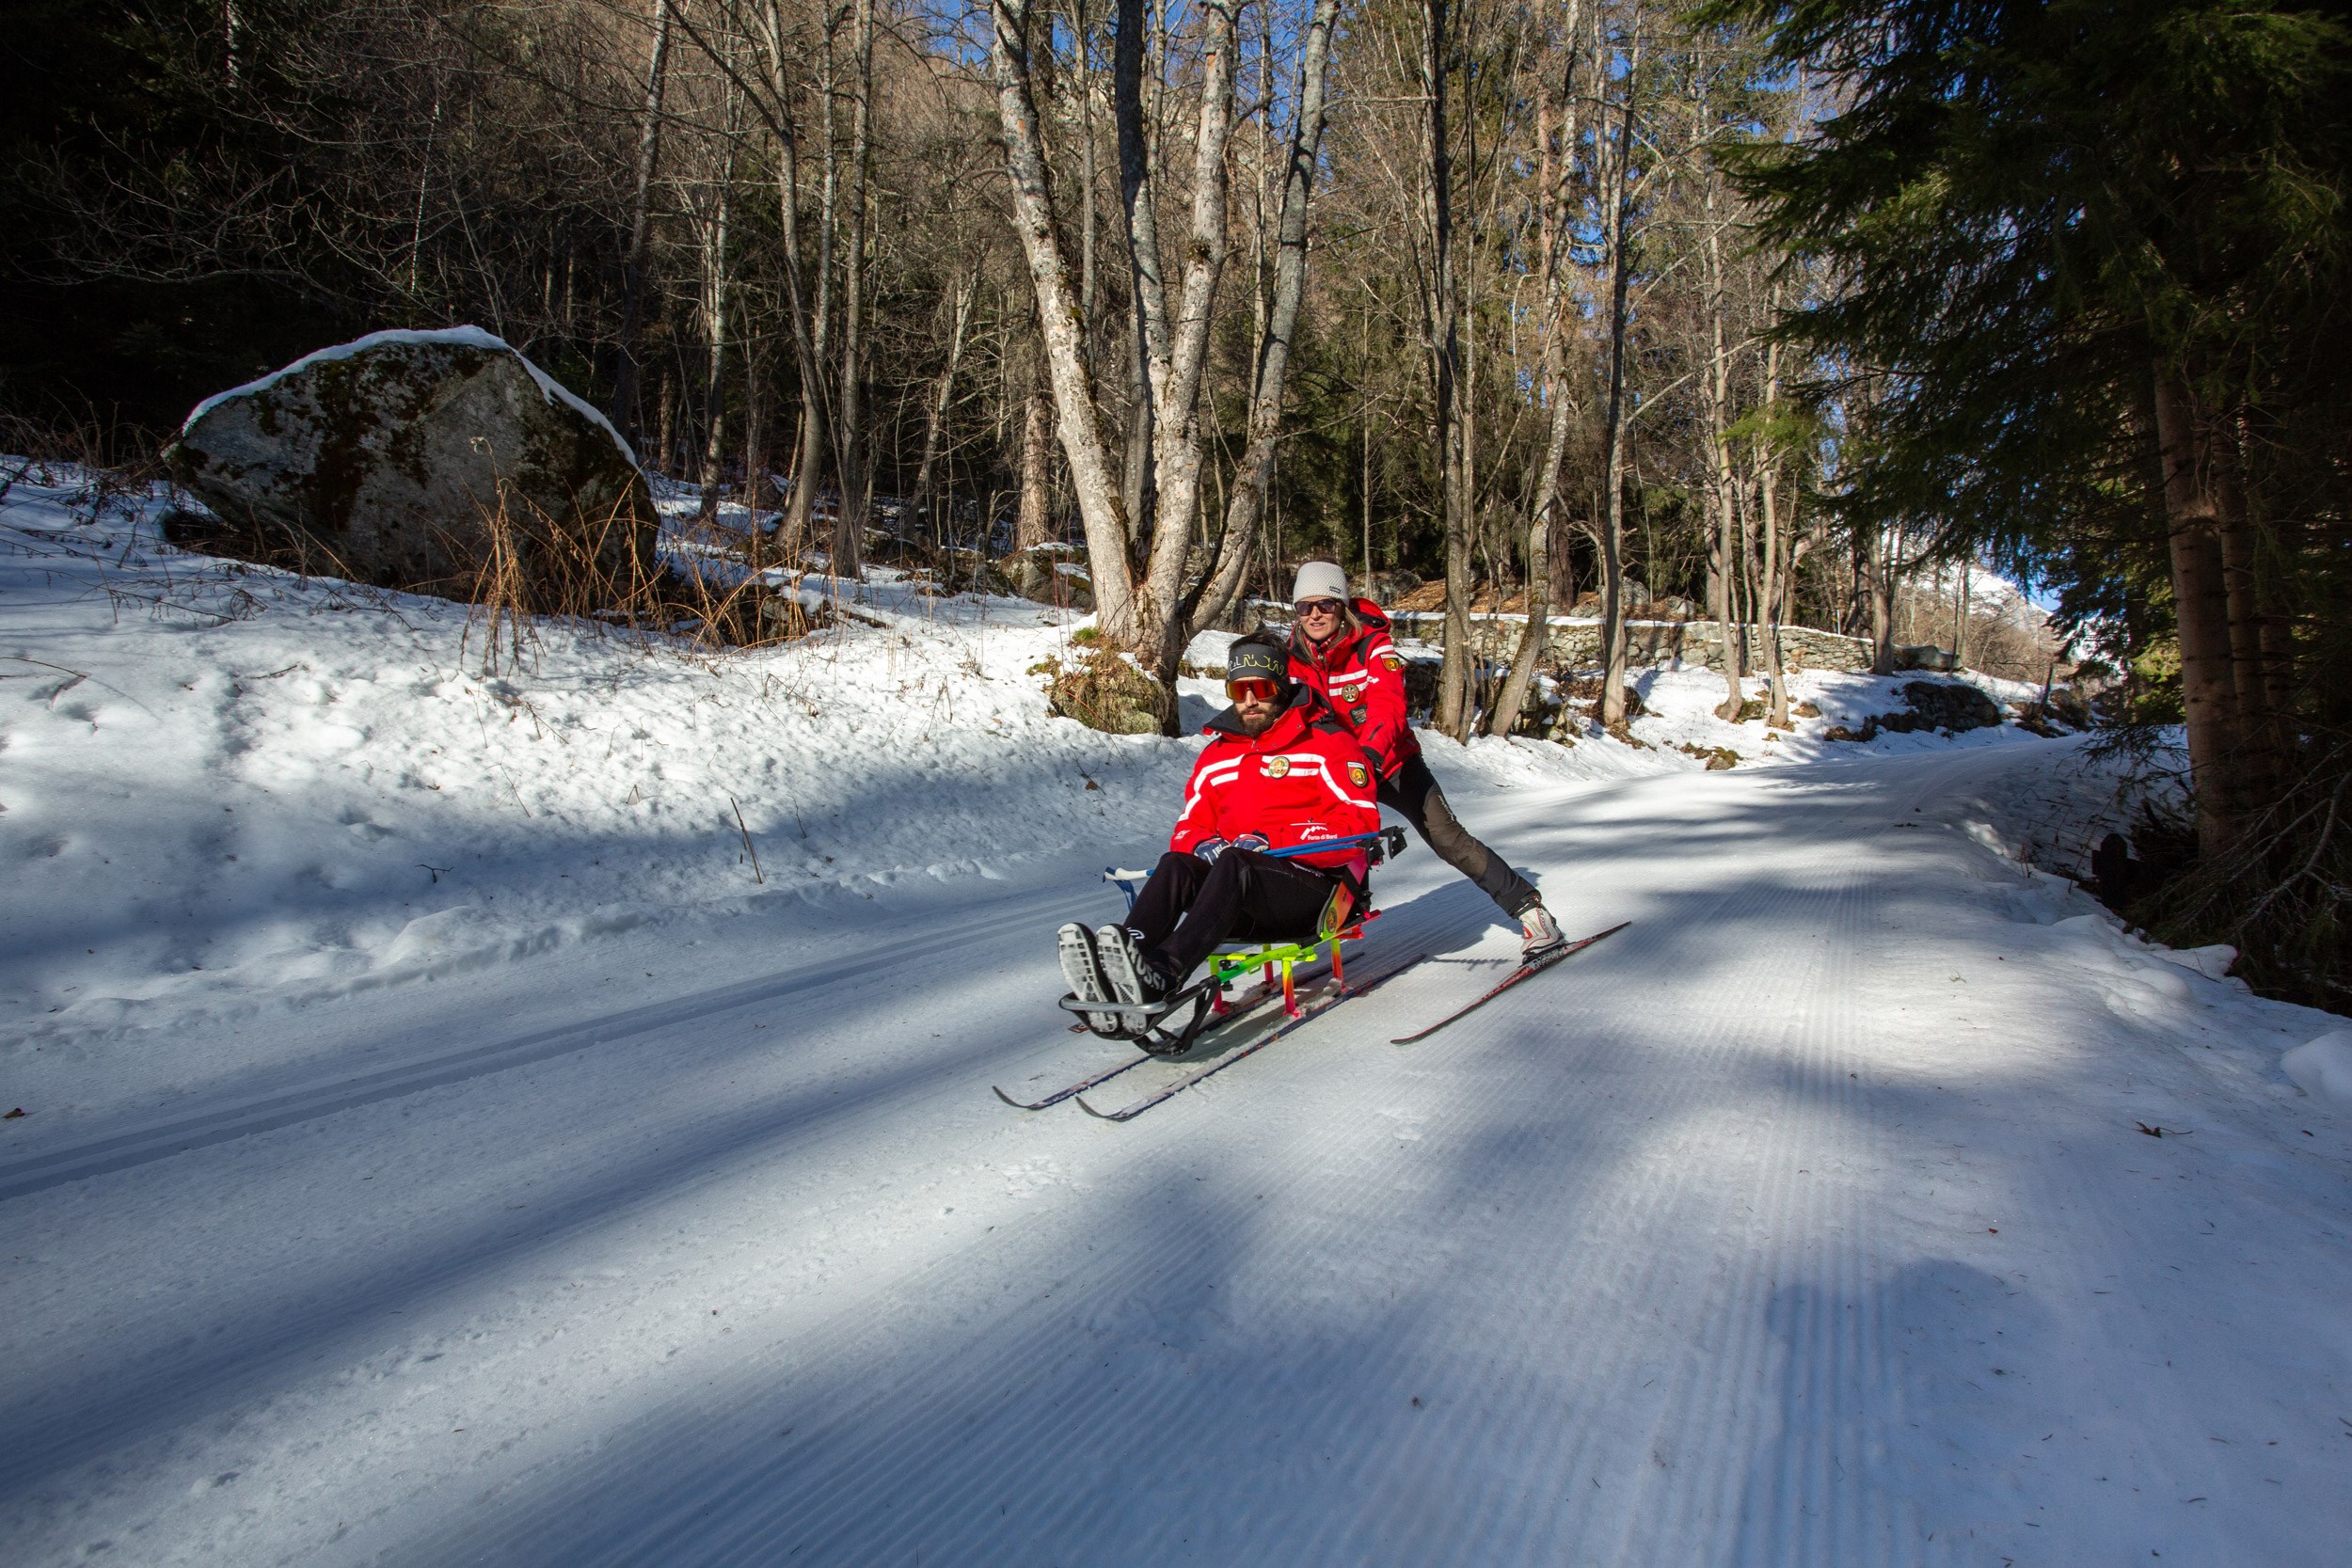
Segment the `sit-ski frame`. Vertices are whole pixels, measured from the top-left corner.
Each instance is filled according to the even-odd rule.
[[[1225,995],[1226,990],[1254,969],[1263,974],[1263,994],[1270,994],[1279,980],[1284,1014],[1294,1020],[1300,1016],[1294,973],[1296,966],[1314,962],[1327,952],[1335,995],[1345,990],[1342,943],[1361,939],[1364,925],[1380,917],[1377,910],[1355,910],[1355,891],[1343,884],[1334,891],[1311,941],[1225,945],[1209,957],[1205,978],[1152,1003],[1085,1002],[1073,993],[1060,998],[1060,1006],[1079,1016],[1089,1032],[1131,1041],[1152,1055],[1182,1055],[1207,1027],[1237,1010]],[[1355,839],[1304,844],[1287,853],[1314,852],[1365,843],[1373,864],[1402,849],[1403,831],[1390,828]],[[1131,909],[1151,872],[1108,867],[1103,877],[1121,888]],[[1091,1028],[1088,1015],[1116,1015],[1120,1027],[1107,1032]],[[1168,1017],[1188,1006],[1192,1014],[1170,1035],[1162,1027]]]

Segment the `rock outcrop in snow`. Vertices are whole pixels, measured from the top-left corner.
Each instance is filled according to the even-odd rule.
[[[383,332],[313,354],[264,378],[207,400],[193,412],[167,455],[177,480],[233,530],[249,531],[257,552],[291,550],[302,566],[386,586],[468,598],[497,550],[490,517],[501,509],[521,530],[525,556],[552,550],[597,563],[609,577],[653,561],[656,511],[629,448],[604,419],[499,338],[474,327],[430,332]]]
[[[1073,719],[1090,728],[1115,735],[1159,735],[1175,703],[1174,694],[1119,653],[1104,650],[1067,668],[1057,659],[1041,669],[1049,675],[1049,713]]]

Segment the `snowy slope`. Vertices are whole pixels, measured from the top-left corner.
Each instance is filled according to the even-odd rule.
[[[1416,1049],[1387,1043],[1499,974],[1514,941],[1477,893],[1416,847],[1385,875],[1369,952],[1436,959],[1130,1125],[1007,1110],[987,1086],[1050,1087],[1116,1054],[1062,1028],[1049,928],[1117,910],[1092,871],[1156,847],[1193,743],[1106,737],[1044,718],[1029,667],[1068,634],[1024,607],[870,597],[880,627],[719,663],[548,632],[536,673],[497,689],[465,673],[456,611],[190,562],[42,492],[10,497],[0,617],[0,711],[7,972],[1,1132],[0,1537],[11,1563],[1180,1562],[2333,1564],[2352,1528],[2352,1333],[2345,1325],[2352,1119],[2298,1091],[2280,1055],[2342,1027],[2132,940],[2077,891],[2015,862],[2012,807],[2068,776],[2073,742],[1984,741],[1707,773],[1668,749],[1432,744],[1462,816],[1535,875],[1571,928],[1632,927]],[[771,882],[743,865],[725,790],[739,799]]]
[[[298,1006],[495,963],[681,915],[770,918],[869,899],[907,880],[1004,878],[1075,841],[1148,836],[1167,746],[1119,740],[1045,719],[1029,668],[1063,643],[1052,615],[996,604],[906,615],[924,639],[869,628],[777,656],[714,663],[685,649],[638,649],[589,627],[545,627],[526,670],[482,677],[484,633],[458,606],[201,560],[157,546],[143,523],[75,518],[64,494],[21,484],[0,517],[14,549],[0,567],[0,851],[12,870],[0,932],[0,1026],[15,1040],[104,1055],[101,1042],[273,1004]],[[757,880],[741,843],[746,829],[762,858]]]

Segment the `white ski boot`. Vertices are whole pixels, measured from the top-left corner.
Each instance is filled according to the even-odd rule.
[[[1117,1001],[1108,985],[1093,942],[1086,927],[1075,922],[1063,925],[1057,935],[1060,968],[1074,995],[1082,1002]],[[1080,1015],[1089,1029],[1099,1035],[1114,1035],[1121,1026],[1119,1014],[1088,1012]]]
[[[1527,906],[1519,914],[1523,933],[1522,961],[1531,960],[1563,944],[1566,939],[1555,919],[1539,900]]]
[[[1139,955],[1130,933],[1119,926],[1104,926],[1095,932],[1095,951],[1108,987],[1117,1000],[1136,1004],[1157,1002],[1167,993],[1167,981]]]

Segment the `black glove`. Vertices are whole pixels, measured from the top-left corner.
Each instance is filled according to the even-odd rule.
[[[1212,837],[1197,842],[1192,853],[1206,863],[1214,863],[1219,854],[1231,847],[1225,839]]]

